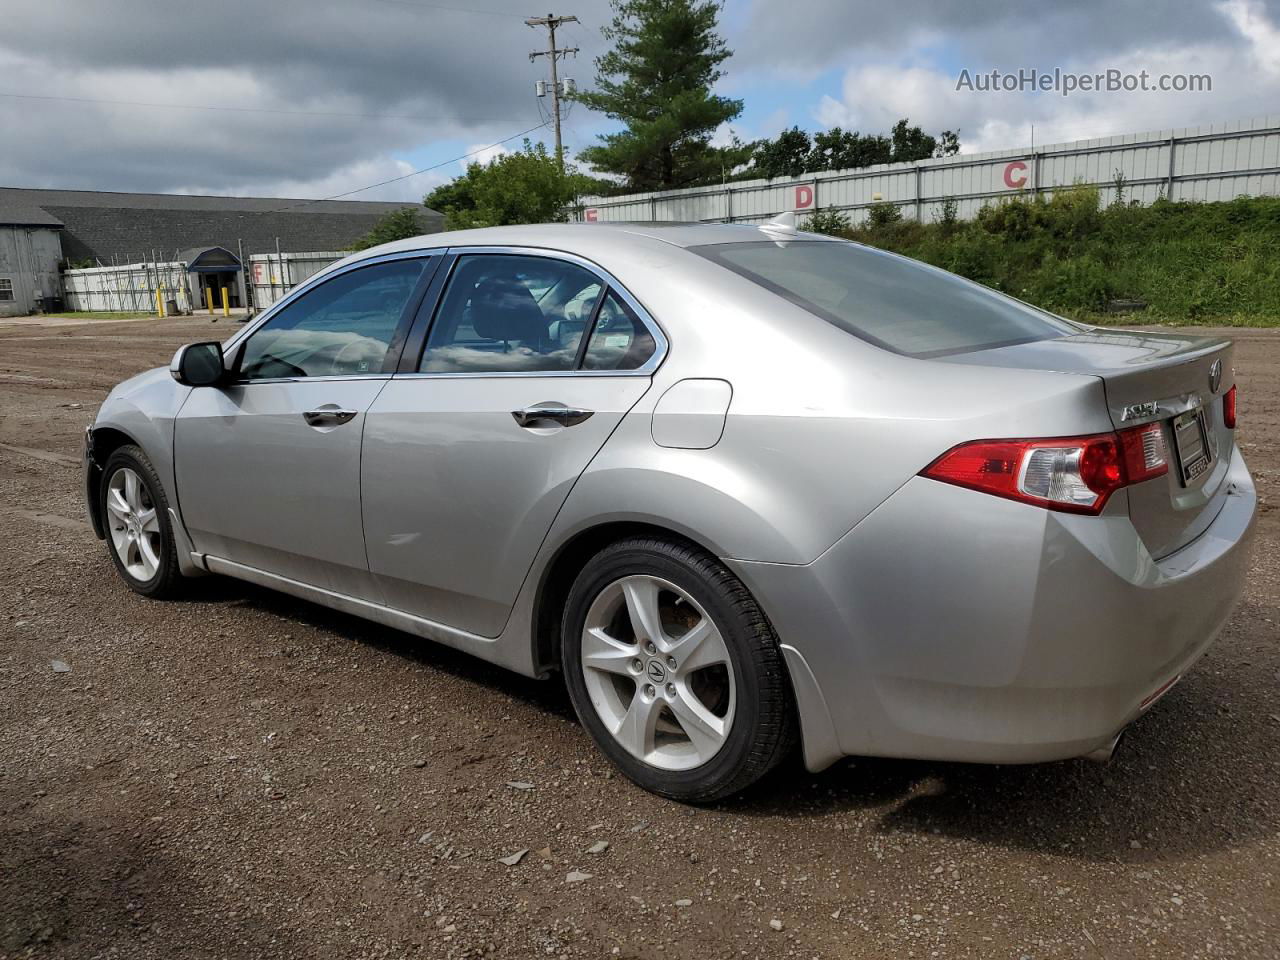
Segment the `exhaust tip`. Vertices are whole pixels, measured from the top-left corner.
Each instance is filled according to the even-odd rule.
[[[1127,731],[1122,730],[1118,733],[1108,742],[1102,746],[1084,755],[1084,759],[1101,764],[1106,764],[1111,761]]]

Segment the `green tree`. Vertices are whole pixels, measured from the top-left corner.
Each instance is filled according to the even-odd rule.
[[[526,139],[521,150],[499,156],[486,164],[470,163],[464,175],[432,191],[424,200],[425,206],[444,212],[446,229],[461,229],[512,224],[565,221],[568,207],[578,195],[593,188],[594,184],[587,178],[570,170],[562,172],[555,159],[542,143],[532,144]]]
[[[939,142],[933,137],[924,133],[919,126],[908,127],[908,119],[904,118],[896,123],[891,131],[892,153],[892,162],[910,162],[934,157]]]
[[[958,133],[944,130],[937,140],[904,118],[896,123],[890,136],[865,134],[836,127],[809,135],[795,126],[774,138],[753,143],[750,167],[741,174],[742,178],[792,176],[823,171],[852,169],[893,162],[909,162],[936,156],[951,156],[959,151]]]
[[[829,130],[814,135],[814,148],[808,160],[807,172],[849,169],[891,162],[891,142],[884,136],[869,134],[860,134],[856,131],[845,131],[838,127],[834,127]]]
[[[751,147],[736,143],[720,149],[710,145],[712,132],[741,113],[742,101],[712,95],[711,86],[724,75],[720,67],[732,54],[716,31],[720,4],[711,0],[613,0],[614,19],[602,32],[615,48],[597,59],[596,90],[579,92],[574,99],[625,124],[626,130],[601,136],[599,143],[582,151],[579,158],[596,171],[625,178],[627,190],[667,189],[719,181],[748,158]]]
[[[390,242],[420,235],[425,232],[416,207],[405,207],[386,214],[376,223],[372,230],[354,243],[351,249],[360,250]]]
[[[765,177],[771,179],[784,176],[798,176],[810,170],[808,165],[813,145],[809,135],[795,126],[782,132],[776,139],[759,141],[754,146],[748,175],[752,177]]]

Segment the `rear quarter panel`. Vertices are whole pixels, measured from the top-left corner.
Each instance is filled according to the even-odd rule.
[[[575,485],[547,540],[551,546],[594,524],[626,520],[656,523],[684,534],[724,557],[793,564],[810,563],[911,477],[956,443],[988,437],[1050,436],[1111,430],[1100,380],[1090,376],[974,367],[902,357],[865,343],[754,284],[686,250],[652,253],[650,262],[604,263],[663,326],[671,344],[669,357],[655,375],[653,388],[636,405]],[[721,440],[709,449],[667,449],[654,443],[651,428],[653,409],[671,385],[687,377],[728,380],[733,393]]]

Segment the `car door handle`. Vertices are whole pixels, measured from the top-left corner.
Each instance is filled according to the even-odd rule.
[[[314,427],[333,426],[344,424],[355,418],[359,411],[338,408],[334,406],[329,406],[304,412],[303,417],[307,424]]]
[[[572,426],[580,423],[593,416],[594,411],[585,409],[556,405],[539,406],[536,405],[512,411],[512,415],[518,425],[525,428],[534,427],[541,421],[554,421],[564,426]]]

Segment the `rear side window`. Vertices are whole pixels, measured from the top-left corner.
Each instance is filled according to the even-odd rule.
[[[852,243],[827,241],[759,242],[695,246],[691,250],[778,294],[849,333],[894,352],[915,357],[933,357],[1059,337],[1079,332],[1079,327],[971,281],[909,259]]]
[[[600,307],[595,325],[584,356],[583,370],[631,370],[639,368],[653,356],[656,346],[653,336],[634,312],[614,291],[610,290]]]

